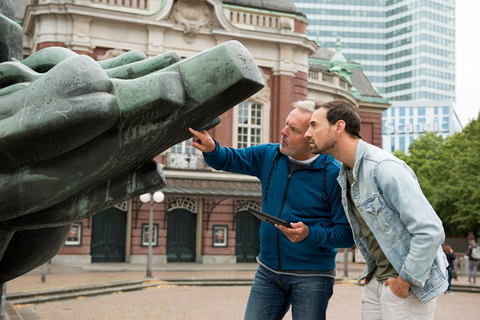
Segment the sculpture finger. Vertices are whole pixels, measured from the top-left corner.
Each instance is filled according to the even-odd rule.
[[[133,80],[125,80],[111,79],[115,89],[114,91],[120,102],[120,109],[121,113],[120,118],[122,128],[126,125],[131,126],[137,124],[152,122],[171,114],[183,105],[185,100],[182,80],[179,74],[174,72],[160,74],[153,74]]]
[[[48,71],[63,61],[72,57],[79,56],[74,52],[62,47],[49,47],[42,50],[35,52],[28,57],[24,59],[21,63],[33,70],[37,72],[44,73]]]
[[[147,56],[143,53],[137,50],[132,50],[113,58],[100,61],[98,61],[98,64],[104,69],[109,69],[118,67],[129,64],[135,62],[147,59]]]
[[[34,81],[40,78],[43,75],[32,70],[28,67],[18,62],[5,62],[0,64],[0,98],[3,96],[6,96],[23,88],[26,85],[19,86],[15,85],[28,83],[29,84]],[[1,105],[0,112],[0,120],[7,116],[11,115],[18,110],[19,106],[16,104],[7,103],[0,99]]]
[[[131,63],[114,68],[105,70],[110,78],[125,79],[133,79],[141,77],[156,71],[164,68],[177,62],[181,60],[180,56],[175,52],[169,52],[149,59]]]

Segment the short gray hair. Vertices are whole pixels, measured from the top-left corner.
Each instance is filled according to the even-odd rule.
[[[304,100],[302,101],[297,101],[293,103],[293,108],[295,108],[308,112],[313,113],[315,110],[315,102],[313,101],[308,100]]]

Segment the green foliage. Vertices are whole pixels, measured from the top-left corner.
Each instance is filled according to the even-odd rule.
[[[397,151],[395,155],[406,162],[416,173],[420,184],[425,195],[432,205],[443,222],[447,235],[465,235],[469,230],[480,230],[480,117],[470,122],[462,131],[445,139],[433,132],[429,132],[413,141],[409,149],[409,155]]]

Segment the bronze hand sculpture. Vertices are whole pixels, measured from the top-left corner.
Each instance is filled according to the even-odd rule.
[[[201,130],[211,128],[220,122],[218,116],[264,87],[263,80],[258,69],[249,53],[239,42],[230,41],[182,61],[176,53],[169,53],[148,59],[140,52],[132,51],[113,59],[99,62],[63,48],[49,48],[39,51],[22,61],[7,61],[0,64],[0,284],[26,273],[51,259],[63,246],[72,222],[84,219],[135,196],[162,188],[166,182],[160,167],[152,159],[170,147],[190,137],[189,127]],[[5,17],[0,12],[0,25]]]

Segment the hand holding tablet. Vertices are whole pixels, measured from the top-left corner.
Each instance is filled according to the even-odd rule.
[[[248,207],[248,210],[255,216],[259,219],[263,221],[271,224],[274,225],[276,224],[284,226],[288,228],[292,228],[291,227],[290,223],[286,221],[268,214],[250,207]]]

